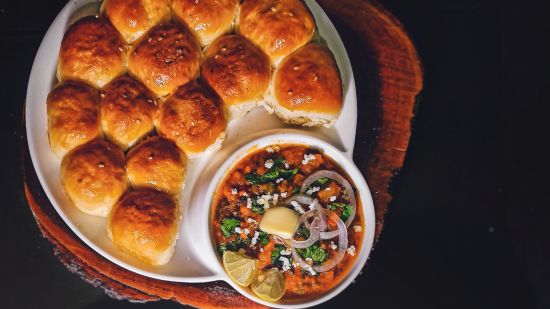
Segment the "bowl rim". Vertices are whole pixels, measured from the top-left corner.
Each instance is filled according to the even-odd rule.
[[[327,142],[306,132],[294,130],[285,130],[286,132],[267,134],[252,140],[235,150],[217,170],[210,183],[206,192],[201,218],[204,229],[202,233],[207,233],[210,242],[208,255],[214,255],[218,265],[212,265],[220,279],[228,283],[242,295],[256,302],[267,306],[281,308],[302,308],[314,306],[327,301],[337,295],[350,285],[361,272],[364,267],[372,249],[375,233],[375,213],[371,194],[364,177],[355,164],[346,154]],[[211,214],[213,207],[215,192],[229,171],[244,158],[255,151],[276,144],[299,144],[318,149],[338,164],[347,174],[354,184],[360,197],[364,220],[363,230],[364,234],[359,253],[347,274],[333,289],[319,297],[303,301],[295,301],[287,303],[281,302],[268,302],[258,297],[247,288],[241,287],[230,279],[223,268],[222,262],[215,248],[215,242],[212,236],[211,219]]]

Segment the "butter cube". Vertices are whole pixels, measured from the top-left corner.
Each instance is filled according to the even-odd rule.
[[[279,206],[280,207],[275,207],[266,209],[262,219],[259,226],[261,230],[267,233],[279,236],[285,239],[291,239],[299,225],[299,214],[295,211],[288,208]]]

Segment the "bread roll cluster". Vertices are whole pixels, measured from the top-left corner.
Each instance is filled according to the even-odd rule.
[[[204,152],[218,149],[223,141],[228,121],[243,116],[254,107],[262,105],[270,112],[274,112],[286,122],[310,126],[317,125],[331,126],[337,119],[342,107],[342,84],[337,65],[330,50],[322,44],[312,42],[316,27],[314,18],[302,0],[203,0],[104,0],[98,16],[86,16],[70,25],[63,38],[60,48],[57,75],[59,82],[47,98],[48,134],[52,150],[61,158],[61,180],[67,195],[75,207],[88,214],[107,218],[107,234],[117,246],[151,265],[160,265],[169,261],[174,249],[181,213],[177,202],[185,180],[187,160],[199,156]]]

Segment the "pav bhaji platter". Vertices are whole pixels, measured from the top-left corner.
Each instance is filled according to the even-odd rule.
[[[225,281],[243,296],[265,306],[288,308],[308,307],[331,299],[348,286],[362,270],[371,251],[377,227],[375,210],[367,182],[352,160],[357,122],[357,103],[354,76],[344,45],[329,18],[315,1],[289,0],[103,0],[70,1],[51,25],[36,56],[29,83],[26,107],[26,128],[30,158],[44,192],[62,220],[83,243],[109,261],[137,275],[169,282],[195,283]]]

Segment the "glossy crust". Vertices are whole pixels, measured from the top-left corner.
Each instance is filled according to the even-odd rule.
[[[122,35],[126,42],[131,43],[136,40],[152,27],[160,22],[169,20],[171,16],[170,5],[171,0],[104,0],[101,9],[109,19],[113,25]]]
[[[278,64],[280,60],[295,50],[301,47],[311,40],[314,34],[316,25],[313,17],[306,5],[300,0],[245,0],[241,5],[239,14],[238,33],[244,36],[262,49],[270,58],[273,64]]]
[[[128,68],[131,74],[135,76],[151,90],[159,96],[165,96],[171,93],[179,86],[184,84],[198,76],[201,54],[200,46],[194,36],[184,26],[177,23],[165,23],[155,27],[141,39],[130,53],[128,64]]]
[[[100,88],[116,77],[120,75],[125,71],[126,49],[124,42],[115,28],[111,25],[107,19],[96,16],[87,16],[80,19],[71,25],[65,34],[62,41],[59,56],[57,76],[60,81],[69,80],[82,80]]]
[[[172,9],[175,17],[187,25],[195,34],[199,40],[202,46],[209,44],[218,37],[223,34],[231,31],[237,12],[239,4],[239,0],[172,0]]]
[[[330,50],[322,44],[312,43],[300,49],[285,59],[278,68],[275,73],[272,92],[275,112],[285,120],[292,123],[308,125],[322,124],[328,127],[335,122],[339,115],[343,104],[342,99],[342,83],[338,67]]]
[[[186,170],[186,157],[173,143],[159,136],[154,136],[142,142],[129,151],[127,158],[126,167],[131,186],[134,188],[147,187],[163,191],[172,194],[176,194],[180,192],[185,178]]]
[[[149,264],[154,265],[166,264],[172,256],[178,231],[179,219],[179,211],[176,203],[171,196],[166,193],[150,189],[140,189],[132,191],[128,191],[114,207],[109,216],[107,224],[108,234],[114,244]]]
[[[215,148],[225,136],[226,121],[221,102],[217,95],[212,91],[195,81],[193,81],[175,90],[174,94],[169,97],[160,108],[156,122],[158,133],[166,138],[175,142],[178,147],[182,150],[190,157],[194,157],[214,144]]]
[[[102,135],[100,120],[99,92],[92,87],[86,84],[74,81],[69,81],[58,86],[51,91],[47,99],[48,129],[48,134],[50,146],[55,153],[61,158],[69,151],[76,147],[96,138]]]
[[[63,160],[61,166],[61,181],[66,193],[75,206],[85,213],[98,216],[106,217],[109,211],[123,193],[127,190],[128,184],[124,163],[125,159],[124,154],[117,146],[104,140],[94,140],[75,149],[66,155]]]
[[[102,126],[107,138],[124,150],[130,147],[154,129],[154,117],[157,111],[157,99],[148,89],[139,82],[129,76],[125,75],[114,80],[105,87],[101,97],[101,104]]]
[[[227,108],[237,105],[260,101],[265,93],[269,85],[271,74],[271,69],[269,60],[263,52],[249,41],[243,37],[238,35],[227,35],[220,38],[210,45],[206,53],[206,59],[203,63],[201,70],[201,76],[209,85],[221,98]],[[256,105],[247,105],[253,107]]]

